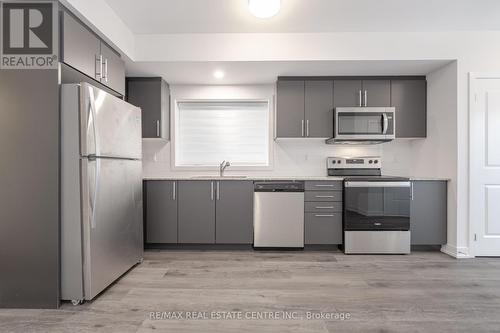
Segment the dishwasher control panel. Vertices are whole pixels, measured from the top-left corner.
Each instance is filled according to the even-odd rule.
[[[304,182],[300,181],[284,182],[279,182],[274,181],[270,182],[254,182],[254,191],[257,192],[304,192]]]

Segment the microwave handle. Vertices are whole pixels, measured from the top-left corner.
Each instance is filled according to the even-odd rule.
[[[388,117],[386,113],[384,113],[382,114],[383,122],[383,134],[387,134],[388,126]]]

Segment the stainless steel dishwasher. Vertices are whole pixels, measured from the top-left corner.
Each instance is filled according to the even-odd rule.
[[[254,248],[304,248],[304,183],[299,181],[283,181],[279,182],[274,181],[270,182],[255,182],[254,187]]]

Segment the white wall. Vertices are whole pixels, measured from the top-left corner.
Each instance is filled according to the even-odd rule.
[[[383,173],[393,175],[409,175],[410,169],[411,154],[410,149],[412,141],[404,140],[398,140],[387,144],[353,147],[326,145],[323,139],[279,139],[273,143],[274,159],[274,166],[272,170],[258,171],[231,171],[231,167],[227,169],[227,174],[243,174],[255,176],[326,176],[326,157],[331,156],[383,155]],[[273,99],[274,91],[274,85],[247,85],[225,86],[195,86],[171,85],[172,103],[171,109],[174,110],[176,100],[189,99]],[[144,174],[147,177],[176,176],[187,176],[204,174],[215,175],[216,171],[176,171],[172,169],[171,152],[171,143],[159,142],[152,140],[145,140],[143,144]]]

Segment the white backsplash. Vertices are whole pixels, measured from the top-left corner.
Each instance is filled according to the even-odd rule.
[[[274,166],[272,170],[256,171],[232,171],[229,167],[225,174],[242,174],[250,176],[275,176],[279,177],[294,176],[326,176],[326,158],[330,156],[382,156],[382,173],[388,175],[409,176],[411,167],[411,141],[405,140],[397,140],[392,142],[377,145],[357,146],[349,146],[329,145],[325,144],[323,139],[280,139],[274,143]],[[170,142],[164,142],[152,140],[143,140],[143,172],[145,177],[191,176],[196,175],[214,175],[215,171],[179,171],[171,169],[171,151]]]
[[[326,158],[330,156],[382,156],[382,172],[387,175],[410,176],[412,153],[411,141],[402,139],[387,143],[374,145],[356,146],[330,145],[325,144],[324,139],[306,138],[308,139],[279,139],[273,143],[274,159],[273,168],[269,170],[257,171],[236,171],[230,167],[226,170],[226,174],[232,174],[252,176],[274,176],[278,177],[297,176],[326,176]],[[177,100],[190,99],[253,99],[274,100],[275,85],[230,85],[226,86],[194,85],[171,85],[171,110],[175,110]],[[205,171],[184,171],[172,170],[171,163],[171,143],[147,139],[143,143],[143,172],[145,177],[157,177],[205,175],[217,175],[217,168]],[[274,107],[271,103],[272,113],[274,120]]]

